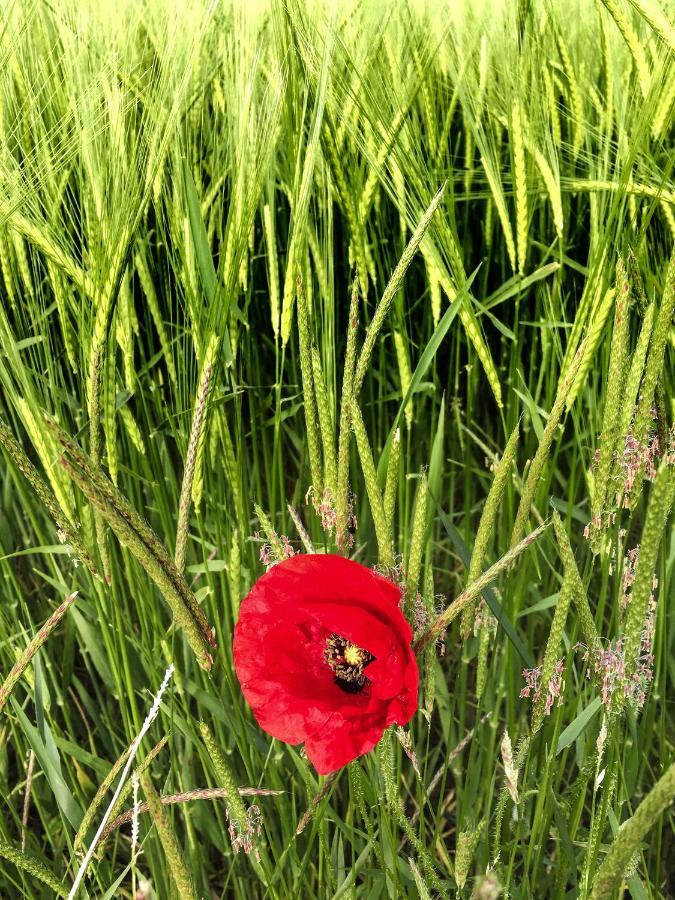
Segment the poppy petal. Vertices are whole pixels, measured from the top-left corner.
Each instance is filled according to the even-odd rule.
[[[391,723],[405,724],[417,708],[418,666],[410,644],[413,633],[400,608],[401,590],[386,578],[351,560],[335,555],[308,554],[295,556],[272,567],[255,584],[241,605],[233,643],[235,669],[243,692],[260,726],[275,738],[293,744],[305,743],[307,755],[321,774],[333,771],[373,748]],[[330,643],[337,639],[360,648],[372,656],[363,669],[336,670],[327,653]]]

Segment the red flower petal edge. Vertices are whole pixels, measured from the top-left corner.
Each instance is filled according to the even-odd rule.
[[[273,737],[291,744],[304,743],[307,756],[321,775],[332,772],[372,749],[390,724],[406,725],[417,708],[419,670],[411,646],[412,632],[399,607],[401,592],[396,585],[359,563],[334,555],[307,554],[294,556],[273,566],[256,582],[242,603],[234,633],[234,665],[243,693],[261,727]]]

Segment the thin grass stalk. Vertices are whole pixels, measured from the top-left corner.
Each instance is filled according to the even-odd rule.
[[[564,216],[559,178],[554,173],[546,158],[538,147],[529,146],[547,191],[551,205],[556,232],[559,239],[562,239],[564,226]]]
[[[117,787],[110,804],[101,821],[98,829],[78,869],[72,886],[68,896],[68,900],[75,900],[79,889],[95,850],[116,802],[128,777],[130,769],[142,741],[158,714],[162,698],[168,686],[174,671],[174,667],[172,663],[165,673],[163,680],[155,697],[152,705],[137,735],[131,743],[125,764]]]
[[[147,262],[145,250],[140,245],[134,256],[134,265],[153,321],[158,335],[169,377],[175,390],[178,384],[178,378],[170,341],[166,328],[157,295]]]
[[[270,300],[270,313],[275,340],[279,337],[280,329],[280,288],[276,237],[275,216],[269,204],[265,204],[263,211],[263,217],[268,277]]]
[[[606,782],[603,782],[598,804],[594,806],[589,832],[588,849],[585,858],[581,881],[583,887],[584,895],[588,896],[592,875],[597,869],[597,857],[603,830],[607,821],[607,814],[616,792],[617,777],[615,772],[612,772]],[[596,793],[601,788],[595,781],[594,788]]]
[[[565,188],[571,191],[596,192],[612,192],[637,198],[639,197],[652,198],[656,200],[663,200],[671,204],[675,203],[675,191],[665,189],[642,182],[626,181],[617,181],[606,179],[581,178],[567,177],[564,181]]]
[[[427,879],[432,887],[443,897],[448,897],[440,882],[436,868],[436,862],[420,840],[413,824],[406,814],[399,792],[397,775],[393,750],[393,729],[389,728],[384,734],[377,747],[378,764],[384,787],[384,796],[389,810],[393,815],[399,826],[417,852]]]
[[[224,468],[229,486],[232,493],[239,526],[243,529],[248,520],[248,513],[245,507],[235,448],[230,429],[224,411],[217,406],[214,411],[216,415],[216,422],[223,451],[223,458]]]
[[[668,269],[662,299],[654,326],[644,372],[644,376],[635,416],[633,435],[639,447],[645,446],[652,418],[652,410],[658,381],[662,377],[667,341],[675,308],[675,252],[674,250]]]
[[[225,755],[217,743],[208,725],[202,721],[199,726],[203,741],[214,768],[216,777],[223,791],[223,795],[226,800],[228,817],[235,828],[241,833],[245,834],[248,829],[248,812],[240,796],[239,791],[232,768]]]
[[[424,259],[427,279],[429,286],[430,300],[432,315],[434,326],[438,325],[441,314],[442,298],[441,281],[438,269],[434,259],[429,253],[424,250],[426,246],[423,241],[421,249]]]
[[[295,526],[301,541],[306,552],[310,554],[315,553],[315,549],[309,534],[302,521],[298,512],[291,504],[287,504],[287,510]]]
[[[213,334],[208,343],[200,377],[200,385],[203,391],[199,393],[199,405],[203,405],[203,412],[199,429],[199,438],[197,443],[191,493],[194,507],[198,512],[201,505],[204,486],[204,464],[207,428],[209,420],[209,414],[208,397],[213,389],[213,377],[214,369],[217,365],[218,353],[220,346],[220,338]],[[195,417],[198,411],[195,407]],[[193,419],[193,430],[195,424]]]
[[[362,416],[357,401],[352,400],[351,422],[354,433],[375,530],[378,548],[379,562],[386,567],[393,566],[393,554],[391,544],[388,543],[389,533],[386,522],[382,497],[378,484],[376,469]]]
[[[480,361],[496,401],[499,408],[503,408],[502,392],[498,374],[489,349],[482,334],[469,297],[467,297],[459,308],[458,315],[467,336],[471,342]],[[451,302],[455,300],[457,292],[453,287],[444,269],[439,268],[438,272],[441,282],[442,289]],[[449,236],[449,231],[445,228],[445,236]]]
[[[56,525],[61,539],[70,546],[75,554],[85,565],[94,577],[99,578],[98,571],[91,556],[72,525],[67,519],[56,497],[41,477],[20,446],[16,441],[5,423],[0,420],[0,443],[17,467],[27,480],[44,506]]]
[[[238,528],[234,528],[232,532],[228,561],[227,578],[233,609],[237,609],[241,598],[240,591],[242,571],[242,562],[241,547]]]
[[[626,641],[625,645],[626,675],[630,679],[637,667],[641,642],[647,616],[649,600],[653,589],[653,582],[658,554],[668,519],[675,497],[675,472],[665,459],[659,469],[651,489],[641,541],[626,623]]]
[[[13,667],[8,676],[0,686],[0,714],[14,688],[38,651],[64,616],[78,595],[77,590],[68,596],[56,609],[42,627],[32,639]]]
[[[293,188],[291,200],[291,213],[281,314],[281,344],[285,346],[290,339],[295,292],[293,288],[306,248],[306,235],[312,184],[319,154],[319,148],[323,132],[328,130],[325,125],[325,118],[329,64],[332,54],[333,36],[330,29],[323,43],[323,51],[319,75],[314,96],[314,103],[305,146],[304,159],[296,150],[296,157]],[[304,120],[301,131],[304,137]]]
[[[491,193],[492,199],[501,224],[508,257],[513,273],[517,272],[517,263],[516,244],[500,178],[492,161],[487,155],[481,152],[480,158]]]
[[[388,866],[383,853],[381,843],[377,839],[373,819],[369,812],[365,797],[364,786],[365,777],[360,763],[357,759],[348,765],[350,796],[354,798],[357,810],[365,826],[369,842],[373,847],[378,865],[382,871],[387,871]]]
[[[428,492],[428,480],[426,474],[421,473],[415,498],[406,571],[405,609],[409,621],[412,615],[419,581],[423,555],[425,548],[425,536],[427,520]]]
[[[599,444],[599,455],[591,507],[592,520],[597,520],[601,515],[611,488],[609,482],[613,459],[618,447],[620,435],[618,429],[624,395],[624,387],[629,349],[630,286],[624,263],[620,258],[617,264],[617,290],[609,369],[602,429]]]
[[[452,762],[461,755],[474,738],[477,728],[487,722],[492,713],[485,713],[477,724],[466,733],[459,742],[449,753],[431,779],[425,791],[425,802],[428,802],[438,784],[447,773],[449,767]],[[412,818],[413,824],[419,817],[420,813],[420,809],[418,808]]]
[[[82,490],[82,482],[87,484],[90,492],[97,496],[99,505],[105,506],[114,522],[120,525],[125,536],[132,537],[137,558],[142,562],[151,556],[160,568],[164,579],[171,583],[173,592],[181,597],[182,603],[193,617],[206,642],[215,648],[212,630],[184,576],[178,570],[166,547],[152,529],[133,508],[123,495],[113,485],[77,444],[68,437],[53,420],[47,418],[47,422],[76,469],[64,457],[61,462],[73,476],[74,469],[78,472],[78,484]]]
[[[222,788],[200,788],[173,794],[160,795],[160,802],[165,806],[178,805],[203,800],[227,800],[230,795],[229,791]],[[113,832],[132,821],[136,815],[140,815],[149,811],[149,806],[147,802],[139,802],[137,805],[115,817],[106,827],[101,839],[102,842],[108,839]],[[278,796],[282,795],[284,791],[259,788],[249,788],[245,787],[237,789],[240,797]]]
[[[568,536],[560,516],[556,512],[553,517],[554,529],[563,566],[565,580],[569,580],[573,587],[572,599],[576,607],[582,632],[588,647],[594,649],[600,646],[600,640],[593,616],[588,602],[587,593],[582,581]]]
[[[305,829],[315,815],[316,811],[322,802],[328,795],[332,789],[338,777],[343,770],[341,769],[327,775],[319,790],[312,799],[307,809],[298,822],[295,831],[296,836],[300,835]]]
[[[212,666],[211,645],[194,617],[192,612],[170,576],[130,524],[114,507],[107,502],[107,498],[88,480],[84,472],[64,458],[61,463],[94,508],[110,526],[118,538],[134,555],[160,590],[173,612],[176,623],[183,629],[187,640],[201,667],[208,671]]]
[[[190,502],[193,491],[195,475],[200,447],[203,461],[204,435],[204,427],[210,382],[219,343],[219,337],[213,335],[208,345],[200,378],[194,409],[192,423],[186,456],[180,496],[176,536],[175,564],[179,572],[183,571],[185,563],[185,554],[189,522]],[[201,476],[199,481],[203,484]],[[197,492],[201,495],[201,489]]]
[[[94,302],[94,321],[90,342],[87,390],[87,406],[89,417],[89,451],[93,463],[98,466],[101,460],[101,421],[103,393],[103,378],[106,365],[110,365],[106,350],[114,314],[115,303],[118,295],[121,277],[120,267],[124,256],[128,238],[124,238],[116,250],[111,261],[109,275],[101,291],[96,291],[92,298]],[[98,547],[106,580],[110,579],[111,566],[104,525],[100,516],[95,510],[94,517]]]
[[[401,396],[406,396],[411,381],[412,375],[409,357],[405,337],[403,333],[398,329],[393,332],[394,347],[399,373],[401,388]],[[414,405],[412,396],[408,402],[404,412],[405,420],[409,432],[412,429],[414,420]]]
[[[655,304],[651,303],[645,311],[644,316],[637,344],[633,353],[629,370],[626,378],[619,430],[619,440],[624,439],[629,434],[636,410],[636,403],[642,380],[654,323],[655,311]]]
[[[476,674],[476,685],[475,689],[477,701],[480,701],[483,695],[487,681],[491,630],[490,619],[486,621],[482,620],[478,630],[479,644],[477,657]]]
[[[358,396],[367,370],[377,337],[389,312],[391,305],[409,266],[430,224],[431,220],[443,197],[445,189],[445,183],[433,198],[415,230],[398,263],[382,295],[366,333],[356,367],[353,388],[353,396]]]
[[[25,851],[25,847],[27,834],[28,821],[30,813],[31,796],[36,755],[34,750],[31,748],[28,754],[28,760],[21,821],[21,852]]]
[[[93,799],[86,810],[74,840],[73,845],[74,852],[77,853],[85,840],[94,818],[106,794],[121,771],[129,755],[131,748],[127,747],[113,764],[108,773],[100,784]]]
[[[102,858],[106,841],[114,829],[113,824],[122,814],[122,808],[133,793],[133,779],[127,779],[115,800],[111,802],[106,825],[97,839],[95,850],[98,858]],[[137,782],[142,773],[147,770],[168,742],[170,735],[165,735],[160,740],[144,757],[134,769],[132,774]],[[128,749],[124,756],[123,763],[127,758]],[[112,782],[108,786],[109,789]]]
[[[616,291],[610,287],[604,294],[594,313],[591,324],[584,342],[584,348],[583,355],[574,380],[570,388],[566,401],[566,407],[569,412],[580,390],[585,383],[594,357],[601,340],[605,325],[613,304]]]
[[[110,478],[113,484],[117,487],[119,467],[119,458],[116,411],[116,387],[117,375],[115,353],[116,345],[112,335],[115,325],[116,316],[114,313],[104,368],[103,403],[102,411],[103,417],[103,428],[105,440],[107,466]]]
[[[535,492],[546,465],[554,436],[561,418],[568,394],[583,359],[584,345],[582,344],[569,367],[568,371],[560,381],[557,394],[536,452],[529,469],[522,491],[520,503],[517,512],[511,537],[511,548],[515,547],[519,543],[526,528],[534,498]]]
[[[418,655],[431,641],[438,639],[462,610],[476,598],[483,589],[489,585],[504,571],[529,547],[533,544],[551,523],[545,522],[508,551],[503,557],[487,570],[461,593],[455,599],[428,627],[413,644],[413,648]]]
[[[358,214],[359,221],[365,222],[371,208],[376,189],[381,178],[382,171],[395,145],[397,139],[405,123],[408,110],[408,105],[398,109],[391,123],[387,129],[383,140],[379,147],[374,163],[370,165],[364,188],[359,201]]]
[[[552,137],[554,145],[559,148],[562,144],[562,135],[559,110],[553,81],[548,66],[544,66],[542,72],[546,97]]]
[[[181,900],[198,900],[196,888],[186,860],[178,841],[169,817],[154,786],[149,771],[142,774],[139,780],[147,801],[148,807],[159,836],[169,868],[171,872],[177,893]]]
[[[615,895],[633,856],[638,849],[644,837],[653,826],[661,814],[675,799],[675,764],[672,764],[640,803],[632,816],[622,824],[604,860],[597,871],[592,883],[589,900],[608,900]]]
[[[400,429],[397,428],[392,438],[385,477],[385,485],[383,499],[383,505],[384,517],[387,530],[387,546],[393,546],[394,540],[394,525],[401,453],[401,440]]]
[[[541,667],[539,696],[534,700],[531,723],[531,732],[533,736],[540,730],[548,711],[549,695],[549,687],[554,676],[562,642],[563,633],[567,619],[570,603],[575,590],[574,578],[566,572],[558,597]]]
[[[405,812],[401,799],[397,796],[395,805],[392,811],[396,815],[399,826],[416,851],[430,887],[442,898],[448,898],[449,894],[444,888],[440,881],[436,867],[437,863],[428,848],[424,846]]]
[[[335,435],[333,421],[324,378],[319,351],[314,345],[311,349],[313,376],[322,446],[324,465],[324,487],[331,492],[331,496],[335,497],[337,490],[337,461],[335,449]]]
[[[323,494],[322,466],[319,433],[320,429],[317,408],[317,401],[314,387],[309,317],[305,295],[303,290],[302,279],[299,275],[296,281],[298,329],[300,351],[300,358],[303,392],[303,400],[307,433],[307,442],[312,486],[319,497]]]
[[[572,138],[572,158],[576,160],[583,145],[585,135],[583,106],[578,83],[567,45],[561,29],[557,36],[558,46],[564,72],[567,79],[570,103],[570,111]]]
[[[15,847],[4,840],[0,840],[0,857],[27,872],[51,889],[57,897],[67,897],[67,890],[47,867],[39,860],[33,856]]]
[[[511,123],[512,127],[512,148],[514,164],[514,179],[516,210],[516,226],[517,248],[518,272],[523,276],[525,272],[528,241],[528,192],[524,145],[523,129],[520,106],[517,99],[513,106]]]
[[[130,278],[127,271],[120,287],[116,332],[116,339],[122,353],[124,378],[124,383],[128,393],[133,393],[135,389],[134,338],[134,324],[137,324],[133,307],[133,298],[130,285]]]
[[[335,539],[338,550],[343,553],[347,546],[347,533],[349,514],[349,448],[351,428],[352,399],[355,395],[353,388],[354,369],[356,357],[356,342],[358,326],[358,312],[359,294],[358,279],[354,279],[352,288],[347,329],[347,342],[343,374],[338,441],[337,484],[337,495],[335,499],[336,519]]]
[[[492,483],[482,511],[477,530],[469,566],[467,581],[467,585],[471,584],[480,575],[490,539],[493,532],[502,497],[515,457],[518,445],[520,427],[519,422],[511,433],[502,457],[495,467]],[[461,629],[462,637],[466,640],[472,633],[475,619],[476,605],[475,602],[463,611]]]

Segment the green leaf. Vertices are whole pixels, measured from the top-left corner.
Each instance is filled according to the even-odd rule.
[[[43,741],[38,731],[29,721],[25,712],[12,696],[11,701],[15,713],[20,722],[23,731],[34,752],[48,783],[54,794],[57,803],[63,814],[73,827],[76,832],[84,815],[62,777],[59,756],[49,727],[45,722],[45,730],[48,735],[49,748]]]
[[[560,263],[555,262],[543,266],[524,278],[517,274],[507,281],[496,291],[488,297],[482,307],[486,312],[495,306],[523,292],[533,284],[542,279],[547,277],[555,272],[560,268]]]
[[[542,599],[536,603],[522,610],[517,614],[516,618],[520,618],[531,613],[542,611],[556,605],[559,595],[559,591]]]
[[[428,475],[428,489],[430,496],[435,497],[440,496],[444,460],[443,456],[444,448],[445,402],[445,395],[443,395],[437,421],[436,431],[431,451]],[[428,503],[427,512],[427,538],[433,525],[433,505]]]
[[[575,740],[584,730],[599,710],[602,704],[601,697],[596,697],[564,730],[560,735],[556,750],[556,755],[560,754],[563,750],[572,744]]]
[[[530,419],[538,441],[541,442],[544,430],[542,413],[538,408],[523,379],[523,392],[514,387],[514,391],[527,407]]]
[[[378,464],[378,480],[382,486],[385,475],[391,442],[409,401],[419,387],[421,381],[434,358],[454,319],[458,313],[462,304],[469,295],[469,291],[480,267],[477,267],[471,275],[462,289],[443,315],[424,349],[416,367],[405,395],[401,403],[388,436]]]
[[[208,306],[213,305],[218,289],[218,280],[211,253],[206,228],[201,213],[200,203],[190,168],[186,160],[183,160],[183,175],[190,227],[197,263]]]
[[[98,778],[102,780],[109,772],[111,767],[109,762],[100,758],[85,750],[77,744],[71,741],[57,735],[55,738],[56,746],[67,755],[76,759],[81,763],[94,771]]]
[[[200,204],[193,178],[186,160],[183,160],[183,179],[188,211],[191,235],[201,280],[209,310],[217,309],[224,336],[221,345],[226,365],[232,364],[232,353],[227,324],[231,303],[229,294],[224,295],[221,302],[221,285],[214,265],[205,225],[202,217]],[[246,321],[235,303],[233,309],[236,317],[242,322]]]
[[[535,664],[534,658],[519,636],[499,601],[495,592],[491,587],[485,587],[481,593],[483,597],[517,652],[527,667],[532,668]],[[436,511],[468,572],[470,561],[470,553],[457,529],[450,520],[447,514],[438,505],[433,495],[432,500],[436,506]]]
[[[73,605],[69,612],[82,638],[82,646],[91,657],[95,667],[105,684],[112,685],[114,681],[106,656],[101,645],[99,632],[94,628],[80,611]]]

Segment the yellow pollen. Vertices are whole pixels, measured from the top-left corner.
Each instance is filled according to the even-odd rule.
[[[363,661],[363,651],[356,645],[350,643],[345,646],[344,655],[345,662],[350,665],[357,666]]]

